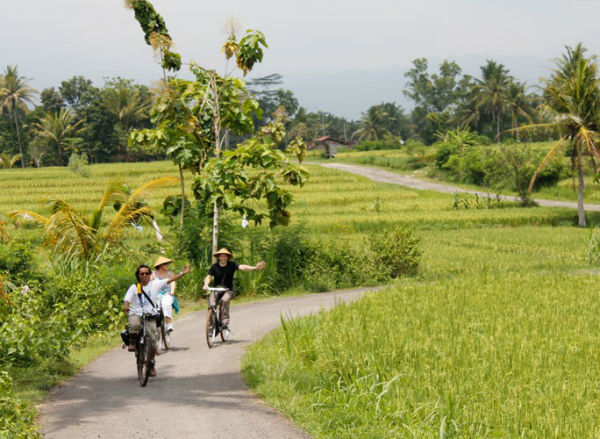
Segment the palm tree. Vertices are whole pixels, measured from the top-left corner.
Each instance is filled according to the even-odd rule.
[[[13,167],[20,159],[21,161],[21,155],[19,154],[12,155],[9,153],[4,153],[0,154],[0,168],[9,169]]]
[[[360,128],[353,133],[353,137],[357,137],[359,141],[365,141],[378,140],[389,132],[385,127],[389,122],[389,115],[380,104],[369,108],[366,113],[363,113],[360,123]]]
[[[489,59],[486,65],[481,67],[482,75],[482,79],[475,79],[475,91],[477,91],[473,97],[475,106],[486,111],[491,112],[492,120],[496,125],[496,137],[498,144],[500,141],[500,126],[502,114],[506,104],[505,97],[505,92],[508,85],[512,79],[507,70],[503,65]]]
[[[56,113],[47,113],[38,122],[33,125],[39,136],[49,139],[56,147],[58,156],[59,165],[63,165],[62,155],[62,151],[66,143],[70,140],[78,136],[85,129],[81,126],[84,122],[83,118],[77,121],[74,115],[69,108],[62,108]]]
[[[23,150],[22,143],[17,112],[20,110],[27,114],[28,110],[27,104],[32,104],[34,94],[38,92],[33,88],[27,85],[28,79],[19,75],[17,66],[7,66],[3,75],[0,75],[0,111],[6,111],[12,114],[15,126],[19,146],[19,150],[21,157],[21,165],[24,169]]]
[[[113,246],[121,242],[123,233],[127,226],[133,223],[137,224],[140,220],[150,218],[150,208],[140,202],[140,198],[150,190],[170,184],[179,180],[171,177],[164,177],[145,184],[136,189],[131,195],[127,195],[122,184],[115,182],[107,184],[99,204],[89,217],[77,210],[66,201],[57,198],[50,202],[52,215],[46,217],[30,211],[12,211],[7,214],[12,218],[29,218],[44,226],[48,244],[52,247],[57,255],[73,265],[83,261],[88,265],[94,263]],[[104,216],[105,208],[115,203],[118,209],[111,220],[104,222]]]
[[[576,166],[578,177],[578,214],[579,226],[583,227],[587,225],[583,201],[584,178],[583,155],[586,150],[593,157],[600,159],[600,154],[594,142],[598,134],[598,129],[600,114],[600,81],[598,77],[598,68],[594,58],[585,58],[585,49],[580,42],[575,48],[566,47],[566,52],[563,57],[555,61],[556,66],[549,80],[545,80],[544,103],[541,108],[542,115],[549,122],[522,127],[526,129],[541,127],[550,127],[555,129],[560,133],[560,138],[543,159],[531,180],[529,188],[530,193],[539,172],[553,159],[568,146],[572,152],[572,161]]]
[[[511,128],[517,142],[520,142],[519,131],[519,119],[526,119],[530,124],[532,121],[532,114],[533,108],[531,95],[526,93],[526,85],[523,83],[512,81],[505,90],[505,102],[507,110],[510,111],[511,117]]]
[[[130,128],[140,121],[147,117],[151,106],[151,100],[134,88],[126,83],[117,83],[114,87],[106,88],[102,96],[101,104],[107,112],[113,115],[117,120],[115,127],[117,134],[121,140],[119,141],[126,144],[126,139],[128,135]]]

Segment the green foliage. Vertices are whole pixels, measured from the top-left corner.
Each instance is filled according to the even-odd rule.
[[[191,203],[186,199],[182,206],[182,197],[169,195],[164,200],[162,206],[161,213],[169,218],[171,221],[180,214],[182,207],[187,210],[191,208]]]
[[[411,275],[416,273],[420,261],[421,253],[419,246],[420,240],[409,230],[402,228],[398,228],[391,232],[383,232],[379,234],[372,234],[369,238],[369,245],[373,258],[372,260],[375,267],[385,273],[392,278],[396,278],[403,275]]]
[[[387,136],[382,140],[370,140],[359,143],[353,148],[359,151],[387,150],[399,149],[403,149],[403,145],[398,137],[391,136]]]
[[[12,283],[19,285],[24,285],[33,280],[38,279],[39,275],[36,271],[34,259],[34,252],[33,245],[29,242],[20,242],[15,240],[0,244],[0,272],[9,278]]]
[[[6,371],[0,370],[0,438],[25,439],[39,438],[40,436],[34,424],[36,414],[34,409],[28,406],[17,398],[14,394],[12,379]]]
[[[285,225],[289,223],[290,214],[287,208],[293,199],[290,191],[281,186],[281,181],[294,186],[303,186],[308,176],[308,172],[291,161],[289,155],[293,154],[302,161],[306,146],[300,141],[293,142],[285,152],[276,148],[285,133],[282,123],[273,122],[261,130],[259,135],[248,140],[233,150],[223,152],[221,156],[213,158],[208,161],[200,174],[194,177],[193,184],[194,194],[201,204],[212,206],[215,202],[218,209],[231,210],[245,216],[258,225],[268,217],[270,226]],[[250,203],[264,199],[267,203],[266,212],[261,212]]]
[[[83,153],[80,155],[76,153],[72,153],[69,159],[68,166],[69,170],[74,173],[82,177],[89,177],[89,163],[88,159],[87,154]]]
[[[263,49],[268,47],[263,33],[257,30],[248,30],[244,36],[240,40],[238,44],[237,59],[238,68],[243,72],[244,76],[252,69],[255,63],[263,61]]]

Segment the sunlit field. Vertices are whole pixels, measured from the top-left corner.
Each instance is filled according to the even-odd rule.
[[[590,232],[572,227],[574,211],[537,208],[501,208],[457,211],[451,208],[451,196],[405,190],[393,186],[373,184],[346,174],[333,174],[348,180],[345,192],[333,182],[324,183],[325,191],[302,194],[297,213],[319,233],[330,235],[345,233],[349,240],[360,241],[360,232],[398,224],[410,225],[422,239],[423,259],[418,277],[398,280],[385,292],[374,293],[356,303],[288,323],[251,349],[244,363],[245,378],[257,392],[317,437],[596,437],[600,432],[598,344],[598,310],[597,276],[585,258]],[[312,181],[330,178],[320,170]],[[318,215],[311,215],[310,207],[319,205]],[[373,205],[375,197],[381,200],[376,212]]]
[[[451,195],[411,190],[316,166],[309,166],[311,177],[305,188],[294,188],[295,203],[292,208],[292,225],[302,225],[316,239],[333,240],[361,251],[368,234],[398,226],[410,227],[421,240],[423,258],[417,276],[396,281],[384,292],[371,294],[353,305],[342,305],[330,312],[290,322],[251,349],[244,361],[244,376],[257,392],[317,437],[438,437],[442,433],[447,437],[593,437],[600,434],[598,343],[598,306],[597,277],[586,257],[590,231],[573,227],[576,212],[568,209],[526,208],[482,204],[479,209],[454,209]],[[143,164],[92,165],[89,178],[81,178],[63,168],[0,171],[0,212],[24,208],[48,214],[46,201],[51,193],[88,212],[97,204],[106,181],[117,178],[133,188],[158,177],[178,174],[169,161]],[[157,211],[166,195],[178,193],[178,184],[149,193],[145,200]],[[125,237],[129,243],[154,240],[150,227],[140,233],[132,228]],[[15,230],[8,226],[9,232],[40,237],[38,229],[27,227]],[[166,217],[156,214],[160,225],[168,230]]]

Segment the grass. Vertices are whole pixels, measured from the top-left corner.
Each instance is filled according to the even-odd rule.
[[[358,302],[305,318],[283,322],[283,326],[252,347],[242,363],[245,380],[260,395],[317,438],[436,437],[597,437],[600,433],[600,378],[598,329],[599,295],[594,270],[585,257],[591,232],[573,227],[573,211],[538,208],[515,208],[454,211],[448,195],[412,191],[371,183],[345,175],[347,191],[326,180],[328,173],[317,173],[315,179],[325,179],[322,195],[305,193],[306,206],[299,214],[318,234],[343,237],[359,246],[362,234],[381,226],[410,225],[422,239],[423,258],[418,277],[398,280],[385,292],[370,294]],[[374,196],[381,200],[377,212],[372,205]],[[369,190],[361,190],[362,185],[372,185]]]

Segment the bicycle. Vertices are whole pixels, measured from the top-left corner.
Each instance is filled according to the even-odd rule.
[[[210,287],[206,288],[209,293],[216,292],[215,306],[208,308],[206,323],[206,340],[209,348],[212,348],[216,339],[219,334],[223,342],[227,341],[229,334],[229,330],[223,328],[222,321],[222,312],[220,301],[224,293],[228,291],[228,288],[219,287],[215,288]],[[217,307],[219,308],[217,313]]]
[[[160,324],[157,326],[158,350],[164,349],[165,351],[169,350],[171,346],[171,342],[170,335],[169,331],[167,330],[164,316],[162,308],[160,310],[160,321],[159,319]]]
[[[149,313],[142,313],[142,327],[137,339],[135,351],[137,369],[140,386],[145,387],[149,377],[149,371],[154,365],[151,360],[152,344],[150,337],[147,333],[146,328],[146,321],[156,319],[156,315]]]

